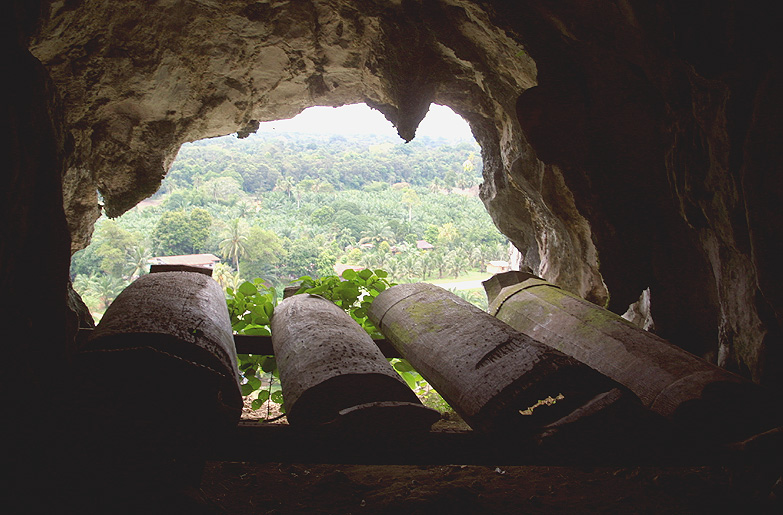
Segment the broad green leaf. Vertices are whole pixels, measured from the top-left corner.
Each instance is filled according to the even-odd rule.
[[[268,326],[270,323],[270,321],[266,314],[258,315],[254,314],[252,318],[252,324],[260,326]]]
[[[307,289],[307,293],[309,293],[317,295],[321,294],[327,291],[328,287],[328,284],[321,284],[321,285],[310,288]]]
[[[415,369],[405,360],[400,360],[394,364],[394,368],[399,372],[409,372]]]
[[[264,372],[268,373],[273,371],[277,368],[275,356],[267,356],[261,364],[261,368]]]
[[[242,385],[241,386],[241,392],[243,396],[245,396],[249,395],[254,391],[256,390],[251,384],[247,383]]]
[[[255,373],[255,372],[257,365],[254,361],[249,361],[242,363],[239,367],[243,372],[243,374],[247,372],[251,374]]]
[[[247,382],[247,384],[251,385],[254,389],[259,389],[262,385],[261,380],[257,377],[254,375],[248,375],[250,376],[246,376]]]
[[[402,373],[401,376],[411,389],[415,389],[416,387],[416,381],[415,377],[412,377],[412,375],[408,373]]]
[[[251,296],[257,294],[258,290],[254,284],[246,281],[239,286],[238,291],[242,294],[246,296]]]
[[[243,330],[243,334],[254,336],[269,336],[272,334],[267,327],[255,325],[249,325]]]

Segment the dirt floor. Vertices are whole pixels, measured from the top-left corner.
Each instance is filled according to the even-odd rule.
[[[727,514],[783,513],[773,491],[783,498],[777,472],[747,465],[728,467],[724,465],[677,467],[599,467],[434,465],[425,466],[375,465],[336,465],[238,462],[207,462],[200,491],[205,504],[216,513],[311,514],[443,514],[606,513]],[[246,412],[245,419],[268,415],[266,407],[256,413]]]
[[[729,469],[718,467],[656,468],[646,467],[581,469],[570,467],[525,466],[502,467],[453,465],[431,466],[388,466],[213,462],[207,464],[202,483],[202,493],[217,513],[314,514],[443,514],[600,513],[732,514],[777,513],[767,494],[758,490],[759,485],[747,484]]]

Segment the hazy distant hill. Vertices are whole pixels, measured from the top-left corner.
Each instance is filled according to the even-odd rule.
[[[175,188],[195,186],[197,182],[220,176],[234,177],[246,193],[270,191],[284,178],[295,183],[307,179],[321,179],[337,190],[360,189],[376,182],[388,183],[405,182],[415,186],[428,186],[434,181],[441,181],[445,186],[467,188],[480,182],[481,174],[480,148],[477,144],[465,142],[454,144],[444,139],[418,138],[407,144],[398,139],[374,135],[345,136],[312,135],[297,133],[259,133],[242,140],[232,136],[204,140],[184,145],[167,177],[167,181]]]

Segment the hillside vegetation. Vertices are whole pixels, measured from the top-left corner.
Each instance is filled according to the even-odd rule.
[[[128,282],[147,271],[150,257],[210,253],[222,259],[212,274],[224,287],[238,285],[244,279],[259,277],[278,288],[304,275],[315,277],[335,274],[335,264],[386,269],[394,282],[460,277],[471,271],[483,270],[488,260],[506,259],[508,241],[496,230],[476,193],[481,177],[480,149],[477,145],[422,138],[407,144],[379,136],[335,136],[259,133],[243,140],[232,136],[184,144],[157,194],[119,218],[98,220],[91,245],[73,256],[71,273],[74,284],[94,314],[100,314]],[[422,251],[416,244],[423,239],[433,247]]]

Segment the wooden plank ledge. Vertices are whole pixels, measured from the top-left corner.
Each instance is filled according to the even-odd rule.
[[[234,338],[237,354],[274,355],[271,339],[269,336],[255,336],[235,334]],[[386,339],[375,339],[374,341],[386,358],[400,358],[399,354]],[[81,348],[86,342],[93,330],[92,328],[80,328],[76,337],[77,348]]]

